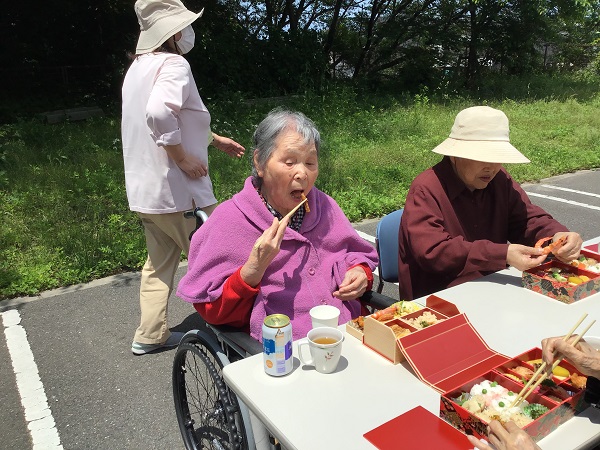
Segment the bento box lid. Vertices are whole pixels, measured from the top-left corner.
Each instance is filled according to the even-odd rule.
[[[596,255],[600,256],[600,244],[596,243],[597,244],[586,245],[588,246],[583,247],[583,249],[593,253]]]
[[[454,303],[452,303],[433,294],[427,297],[426,302],[426,306],[431,309],[441,313],[448,317],[452,317],[460,314],[460,312]]]
[[[464,450],[473,447],[465,435],[445,421],[427,410],[420,405],[364,434],[365,438],[379,450],[416,449]]]
[[[462,313],[421,330],[417,333],[412,333],[397,340],[397,344],[418,377],[437,391],[441,393],[449,391],[470,381],[483,373],[487,372],[511,359],[491,349],[485,342],[469,321],[466,315]]]

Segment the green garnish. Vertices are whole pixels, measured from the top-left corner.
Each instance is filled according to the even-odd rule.
[[[523,408],[523,414],[524,414],[528,417],[535,420],[536,419],[547,412],[548,408],[540,404],[534,403],[527,405]]]
[[[514,394],[514,392],[510,391],[508,393],[509,396],[513,396]]]
[[[487,394],[487,389],[482,389],[482,394]]]
[[[552,277],[556,280],[560,282],[566,282],[567,280],[567,278],[563,276],[558,272],[554,272],[552,275]]]
[[[460,396],[453,399],[452,400],[456,403],[462,406],[466,401],[470,399],[470,394],[466,392],[462,392]]]
[[[489,385],[492,387],[496,387],[498,384],[497,382],[493,382]]]
[[[498,405],[500,407],[504,407],[505,406],[504,402],[499,402]]]
[[[553,379],[548,378],[547,378],[541,382],[541,385],[544,386],[554,388],[559,386],[552,380]]]

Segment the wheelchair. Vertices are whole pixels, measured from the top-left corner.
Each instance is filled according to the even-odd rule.
[[[175,353],[172,372],[172,381],[174,404],[179,427],[186,449],[191,450],[205,449],[218,450],[254,450],[256,447],[250,411],[224,381],[222,374],[223,367],[231,363],[263,352],[262,344],[243,331],[232,327],[207,325],[208,331],[196,330],[189,331],[182,339]],[[397,301],[387,296],[368,290],[361,298],[361,302],[370,309],[382,309]],[[205,213],[197,208],[193,213],[185,213],[189,217],[196,217],[198,228],[206,218]],[[269,436],[270,449],[280,449],[279,445],[273,437]]]

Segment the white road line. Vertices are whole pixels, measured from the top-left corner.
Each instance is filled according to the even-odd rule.
[[[25,414],[25,418],[31,437],[33,445],[33,450],[63,450],[60,439],[47,399],[46,395],[27,337],[25,330],[20,324],[21,318],[18,310],[14,309],[0,313],[4,327],[6,342],[11,359],[16,378],[16,382]]]
[[[527,195],[531,197],[537,197],[546,199],[560,202],[569,204],[575,206],[577,206],[594,210],[600,210],[600,206],[591,205],[579,202],[568,200],[562,198],[541,194],[533,192],[527,192]]]
[[[567,192],[575,193],[580,195],[584,195],[593,197],[600,198],[600,194],[593,193],[584,191],[576,190],[564,187],[549,185],[544,184],[540,184],[539,186],[551,189],[561,190]]]
[[[361,231],[357,230],[358,235],[367,241],[370,242],[374,244],[375,242],[375,237]]]

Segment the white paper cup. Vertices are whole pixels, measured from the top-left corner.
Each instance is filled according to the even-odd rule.
[[[299,357],[303,364],[314,366],[317,372],[327,374],[333,372],[337,367],[341,354],[344,335],[342,331],[337,328],[325,327],[319,327],[309,331],[307,335],[307,341],[300,342],[298,348]],[[306,359],[303,350],[308,345],[310,352],[311,359]]]
[[[312,328],[325,327],[332,327],[337,328],[340,311],[337,307],[329,305],[321,305],[314,307],[310,310],[310,314],[312,322]]]

